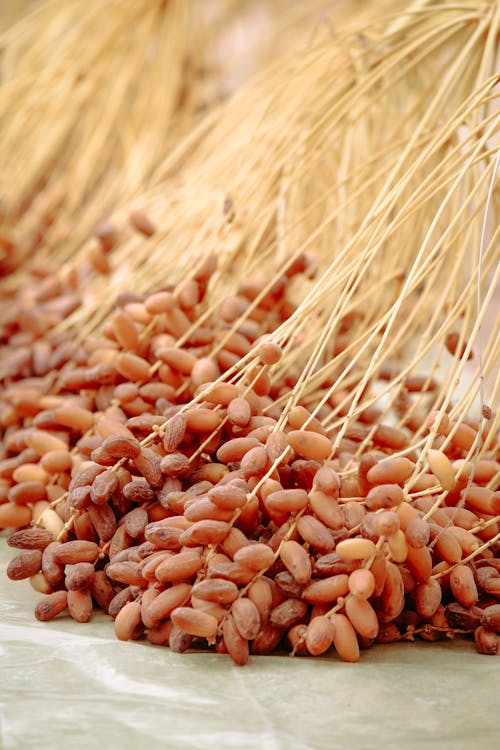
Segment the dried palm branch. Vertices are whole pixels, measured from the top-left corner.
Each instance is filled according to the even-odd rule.
[[[274,64],[208,117],[170,154],[155,174],[155,185],[135,201],[134,208],[147,212],[157,230],[148,241],[126,229],[130,206],[116,212],[114,220],[125,236],[111,262],[114,273],[102,283],[107,298],[110,288],[119,292],[133,276],[136,291],[146,291],[157,278],[182,271],[203,249],[217,249],[222,279],[233,271],[236,279],[269,257],[277,268],[288,254],[313,246],[322,269],[330,261],[333,250],[348,259],[352,235],[378,210],[372,197],[390,195],[410,154],[422,148],[484,82],[495,73],[499,3],[419,3],[389,23],[365,25],[332,39],[330,33]],[[80,317],[106,312],[97,282]],[[415,245],[399,247],[397,263],[402,269],[413,256]],[[445,164],[447,151],[458,145],[450,139],[435,158]],[[486,105],[473,113],[478,123],[487,117],[492,105]]]

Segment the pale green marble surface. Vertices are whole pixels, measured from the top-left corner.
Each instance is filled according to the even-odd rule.
[[[363,653],[359,665],[345,664],[335,659],[290,659],[285,656],[253,657],[245,668],[235,667],[228,657],[205,653],[177,654],[143,643],[121,643],[115,640],[111,620],[103,615],[95,615],[91,623],[81,625],[64,616],[51,623],[38,623],[31,612],[39,596],[24,582],[10,582],[3,571],[13,552],[0,537],[0,747],[4,750],[143,750],[148,747],[177,750],[194,749],[334,750],[341,749],[428,750],[495,750],[500,747],[500,658],[479,656],[471,643],[461,642],[380,645]]]

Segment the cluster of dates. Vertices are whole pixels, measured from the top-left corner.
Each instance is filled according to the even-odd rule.
[[[294,654],[321,655],[333,647],[343,660],[358,661],[361,647],[417,636],[430,640],[472,633],[480,653],[497,654],[500,628],[500,561],[498,554],[500,509],[498,443],[490,439],[489,450],[475,463],[464,459],[481,438],[476,424],[453,423],[444,412],[429,415],[435,446],[420,456],[412,447],[411,423],[399,428],[385,423],[381,412],[369,406],[338,439],[338,422],[329,417],[348,409],[349,391],[331,395],[315,416],[294,390],[301,373],[284,365],[281,348],[269,336],[295,312],[287,294],[292,278],[308,270],[308,257],[301,257],[268,289],[263,281],[248,280],[212,311],[205,291],[216,264],[208,257],[188,280],[145,297],[123,294],[99,336],[80,342],[65,337],[45,341],[31,317],[11,320],[3,341],[7,362],[0,398],[3,456],[0,462],[0,528],[13,529],[7,542],[19,550],[6,571],[12,580],[27,579],[42,596],[34,614],[47,621],[66,611],[79,622],[89,621],[96,605],[114,617],[116,635],[123,640],[143,638],[181,652],[200,644],[228,654],[241,665],[253,654],[268,654],[285,647]],[[14,344],[26,340],[21,359]]]

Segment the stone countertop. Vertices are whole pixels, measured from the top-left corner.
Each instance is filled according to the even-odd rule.
[[[473,644],[466,640],[378,645],[363,653],[359,664],[345,664],[336,657],[324,658],[252,657],[244,668],[234,666],[229,657],[208,653],[174,654],[167,649],[140,642],[121,643],[115,638],[110,618],[97,612],[89,624],[78,624],[65,615],[47,624],[34,619],[33,609],[39,597],[26,582],[12,582],[5,576],[5,566],[14,553],[0,537],[0,747],[4,750],[138,750],[153,746],[170,750],[253,750],[260,747],[264,750],[372,750],[375,746],[390,750],[470,750],[496,750],[500,745],[499,658],[477,655]]]

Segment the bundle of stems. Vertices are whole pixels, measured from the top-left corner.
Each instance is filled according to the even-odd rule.
[[[467,359],[473,351],[476,369],[455,410],[462,417],[474,402],[479,386],[488,385],[488,399],[497,403],[499,382],[492,377],[499,355],[491,303],[498,280],[496,160],[499,124],[496,67],[500,3],[416,3],[403,14],[309,45],[301,56],[289,55],[265,71],[209,117],[161,164],[157,184],[134,203],[153,218],[158,231],[147,240],[133,232],[114,250],[114,273],[88,290],[85,303],[64,325],[78,325],[84,337],[99,325],[109,310],[106,301],[131,285],[139,293],[161,285],[161,279],[181,277],[203,251],[216,251],[220,266],[214,294],[236,288],[241,280],[265,265],[268,289],[277,281],[288,258],[312,251],[317,259],[316,281],[297,289],[298,311],[275,336],[288,353],[282,367],[295,363],[303,372],[300,394],[319,406],[315,389],[335,372],[335,389],[359,380],[359,390],[348,415],[353,416],[372,398],[370,386],[389,360],[405,362],[401,373],[384,389],[395,398],[408,374],[420,366],[431,380],[440,367],[445,374],[442,387],[420,395],[431,409],[447,406],[462,372],[471,373]],[[349,347],[335,356],[335,341],[349,321]],[[454,356],[441,352],[448,334],[459,334]],[[114,218],[122,227],[130,209],[129,205]],[[477,339],[487,317],[489,334]]]
[[[499,7],[497,2],[486,3],[427,4],[381,24],[366,25],[333,39],[327,31],[322,39],[271,64],[266,70],[202,122],[158,168],[153,187],[134,202],[150,214],[158,230],[149,244],[136,236],[121,244],[115,258],[117,287],[133,275],[135,287],[144,291],[159,274],[169,272],[204,249],[216,248],[223,270],[236,269],[243,275],[268,252],[278,264],[288,252],[310,242],[323,260],[328,260],[333,250],[342,248],[365,218],[374,196],[392,190],[413,147],[416,151],[495,71]],[[118,222],[128,216],[128,206],[115,214]],[[446,143],[438,156],[444,162],[451,143]],[[474,115],[479,122],[485,115],[482,108]],[[413,256],[411,247],[400,260]],[[230,204],[231,212],[222,210]]]

